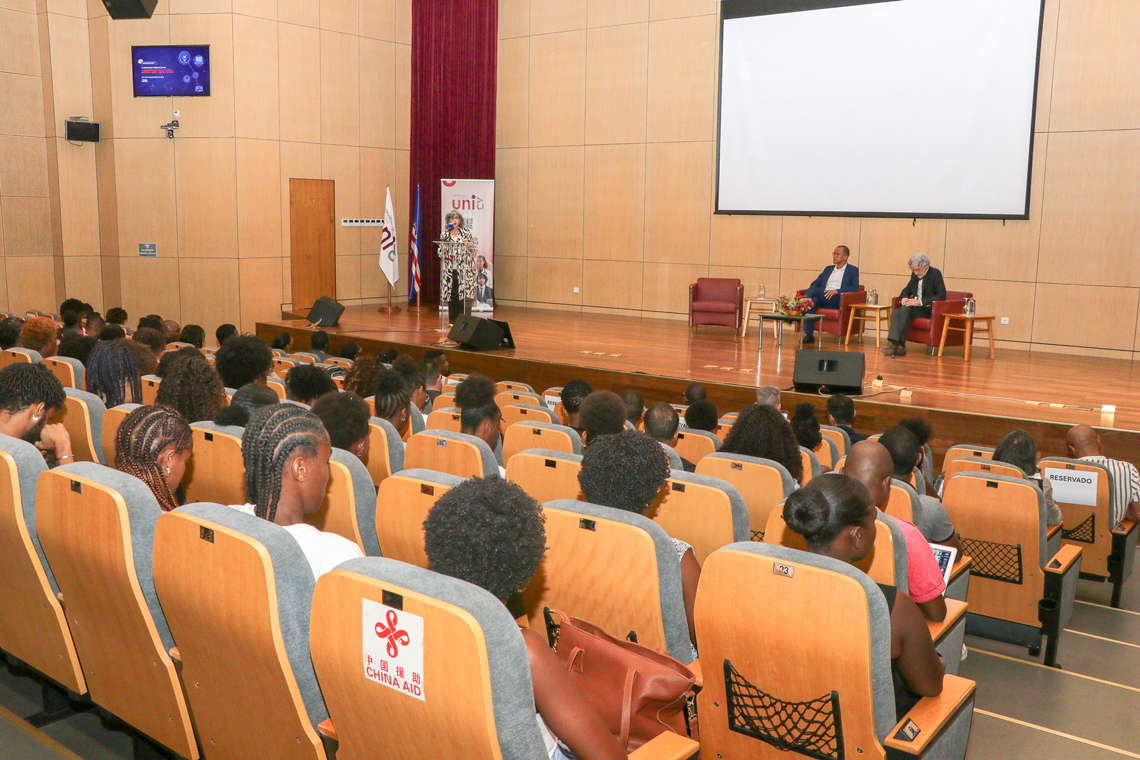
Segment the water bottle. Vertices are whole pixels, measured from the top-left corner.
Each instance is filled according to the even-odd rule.
[[[872,289],[868,291],[867,300],[868,305],[878,305],[878,294],[876,289]]]
[[[975,316],[976,312],[976,303],[975,299],[971,297],[966,299],[964,307],[964,314],[969,317]]]
[[[758,299],[765,299],[765,285],[762,283],[760,283],[758,289]]]

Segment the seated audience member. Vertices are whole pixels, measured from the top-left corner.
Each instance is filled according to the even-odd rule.
[[[756,394],[757,404],[770,406],[774,408],[778,411],[782,411],[780,391],[776,386],[767,385],[769,386],[763,386],[757,389]]]
[[[922,452],[916,436],[909,430],[900,426],[896,426],[886,431],[879,439],[879,443],[886,448],[893,462],[893,477],[908,484],[914,470],[920,463]],[[922,509],[922,523],[918,526],[927,540],[931,543],[939,544],[961,549],[959,539],[944,505],[936,498],[919,493],[919,499]]]
[[[584,445],[591,445],[600,437],[620,433],[625,430],[626,412],[625,405],[620,396],[610,391],[593,391],[581,404],[579,414],[580,423],[584,431],[582,435]]]
[[[332,447],[350,452],[363,461],[368,455],[370,442],[369,421],[371,414],[367,403],[357,394],[350,392],[325,394],[312,405],[312,411],[322,422],[329,434]]]
[[[140,374],[135,357],[125,344],[129,342],[101,341],[92,350],[85,368],[85,381],[87,391],[99,396],[108,409],[125,403],[141,403],[141,385]]]
[[[42,453],[49,467],[74,462],[69,435],[62,423],[48,424],[48,420],[65,405],[66,394],[58,379],[42,364],[18,363],[0,369],[0,433],[35,445]]]
[[[251,382],[265,383],[267,378],[273,367],[273,356],[266,342],[255,336],[234,336],[224,340],[215,355],[215,368],[226,388],[239,388]]]
[[[109,324],[99,332],[97,336],[100,341],[104,341],[117,340],[125,338],[127,334],[123,326],[115,324]]]
[[[401,376],[392,369],[382,367],[377,371],[374,389],[374,404],[377,417],[387,420],[405,441],[411,434],[411,417],[410,406],[411,390]]]
[[[939,622],[945,619],[946,609],[944,594],[946,586],[943,576],[928,542],[915,525],[895,517],[905,537],[908,557],[908,579],[909,595],[928,619]],[[893,462],[885,447],[874,441],[863,441],[851,448],[843,473],[861,482],[867,489],[875,506],[880,510],[884,510],[890,498],[891,481],[893,477]]]
[[[160,378],[165,378],[168,374],[175,361],[182,357],[189,355],[195,355],[202,356],[201,352],[191,346],[184,346],[179,349],[165,352],[159,359],[154,374]]]
[[[379,365],[375,357],[367,356],[361,356],[345,374],[342,381],[343,390],[355,393],[363,398],[374,395],[377,373],[379,369]]]
[[[0,321],[0,350],[5,350],[17,346],[24,322],[23,318],[17,317],[10,317]]]
[[[20,347],[38,352],[44,359],[55,355],[58,343],[57,327],[53,319],[49,317],[36,317],[26,321],[21,328],[19,343]]]
[[[293,341],[291,334],[287,332],[280,332],[275,335],[270,348],[283,351],[287,354],[292,351]]]
[[[433,407],[436,398],[442,393],[443,385],[443,376],[441,372],[441,361],[439,357],[422,359],[419,363],[420,370],[425,382],[425,391],[428,398],[424,409],[425,413],[430,412]]]
[[[461,432],[482,439],[494,453],[500,442],[501,430],[501,412],[495,400],[496,392],[495,383],[491,378],[477,374],[471,374],[456,387],[455,404],[461,411]],[[506,477],[505,468],[499,466],[500,477]]]
[[[277,404],[259,409],[251,416],[242,439],[242,455],[245,468],[245,485],[251,503],[233,507],[284,527],[298,543],[316,579],[346,560],[363,557],[363,552],[354,542],[333,533],[323,532],[303,522],[304,516],[318,511],[325,497],[329,474],[329,463],[332,447],[328,434],[320,420],[308,410],[291,404]]]
[[[644,398],[640,392],[632,390],[627,390],[622,393],[622,399],[626,406],[626,419],[638,429],[642,429],[642,422],[645,411]]]
[[[75,333],[66,336],[61,340],[57,352],[57,356],[77,359],[81,363],[86,364],[91,351],[99,341],[95,338],[89,335]]]
[[[160,384],[155,403],[168,406],[180,413],[187,423],[213,420],[225,403],[225,391],[221,381],[214,369],[201,354],[196,355],[187,353],[179,355]]]
[[[182,328],[177,340],[188,344],[200,350],[203,346],[205,341],[205,331],[201,326],[193,324],[189,324]]]
[[[798,485],[803,475],[803,464],[799,448],[791,428],[780,412],[770,405],[756,403],[742,410],[720,449],[720,453],[728,453],[768,459],[783,465]]]
[[[145,316],[139,320],[137,329],[153,329],[161,334],[163,320],[159,315],[153,314]]]
[[[161,405],[138,407],[124,419],[116,435],[116,451],[114,468],[143,481],[154,494],[161,509],[165,512],[177,508],[186,502],[181,490],[181,484],[193,447],[193,438],[187,421],[174,410]]]
[[[60,316],[66,327],[67,321],[62,319],[65,312],[70,311],[75,312],[77,323],[81,323],[83,316],[85,316],[84,307],[84,302],[75,298],[67,298],[59,305],[59,312]]]
[[[161,355],[165,350],[168,342],[161,332],[151,328],[143,327],[132,333],[131,340],[147,346],[154,353],[156,357]]]
[[[643,419],[643,425],[644,433],[663,447],[673,448],[678,439],[679,427],[679,415],[675,408],[666,402],[657,402],[646,410]],[[681,462],[685,472],[695,472],[695,464],[682,457]]]
[[[318,330],[311,335],[310,341],[311,347],[309,352],[317,355],[322,363],[332,356],[327,352],[330,340],[328,333],[322,330]]]
[[[601,437],[584,452],[578,479],[583,495],[592,503],[644,515],[663,491],[670,473],[668,459],[658,444],[643,434],[633,431],[623,431],[615,435]],[[691,641],[696,645],[694,617],[694,605],[700,573],[700,567],[691,546],[673,537],[673,543],[681,569],[683,594]]]
[[[216,425],[245,427],[251,415],[262,407],[279,403],[279,396],[270,388],[264,384],[252,382],[237,389],[227,406],[220,409],[214,419]]]
[[[181,327],[176,321],[168,319],[163,319],[160,332],[168,343],[179,340],[181,333]]]
[[[581,380],[571,380],[561,389],[561,403],[562,409],[561,420],[562,424],[572,428],[581,435],[584,431],[579,421],[579,410],[582,402],[593,390],[589,384]]]
[[[302,364],[289,369],[285,381],[288,398],[295,401],[310,405],[319,398],[328,393],[336,393],[338,389],[327,371],[320,367],[308,364]]]
[[[130,354],[134,357],[140,376],[154,374],[157,370],[157,358],[155,354],[148,346],[133,340],[123,340],[122,344]]]
[[[809,402],[802,402],[796,406],[795,413],[789,421],[798,445],[813,452],[817,452],[822,443],[822,436],[814,405]],[[821,472],[830,472],[831,468],[821,464]]]
[[[521,591],[533,578],[545,556],[546,544],[543,515],[537,502],[516,485],[497,478],[475,478],[462,482],[438,498],[424,523],[425,550],[432,570],[479,586],[503,602],[517,617]],[[534,702],[549,757],[564,757],[550,732],[565,744],[573,756],[585,760],[625,760],[626,753],[570,677],[560,657],[551,650],[544,635],[525,627],[521,632],[529,657]]]
[[[932,428],[925,420],[919,417],[902,419],[898,424],[912,432],[918,441],[920,449],[919,463],[915,467],[921,472],[926,472],[925,461],[926,452],[925,447],[933,434]],[[939,493],[935,489],[935,483],[926,482],[926,493],[937,498]]]
[[[827,405],[829,424],[846,432],[852,444],[868,439],[867,435],[857,433],[852,427],[856,414],[854,403],[851,398],[843,394],[834,394],[828,398]]]
[[[128,314],[122,307],[113,307],[107,310],[106,321],[109,325],[117,325],[121,326],[125,325],[128,320]]]
[[[832,265],[825,267],[822,272],[803,293],[803,297],[812,301],[812,307],[805,313],[814,314],[820,309],[840,309],[840,295],[859,291],[859,269],[853,265],[847,265],[850,254],[848,246],[839,245],[832,252]],[[804,344],[814,343],[815,321],[807,321],[804,325]]]
[[[380,363],[390,365],[395,361],[398,356],[398,352],[395,348],[389,347],[380,351],[378,355],[378,359]]]
[[[392,370],[401,376],[410,389],[410,402],[422,412],[428,400],[425,383],[417,364],[410,356],[400,356],[392,363]]]
[[[447,377],[451,374],[449,362],[446,352],[440,349],[432,349],[424,353],[424,361],[431,361],[436,362],[440,373],[443,377]]]
[[[97,339],[102,331],[106,328],[107,324],[103,317],[96,312],[89,314],[84,322],[84,333]]]
[[[900,307],[892,311],[888,339],[888,346],[882,349],[882,354],[890,356],[905,355],[910,323],[916,318],[927,318],[931,316],[933,302],[946,300],[947,293],[942,272],[932,266],[929,257],[922,253],[916,253],[907,261],[912,274],[908,283],[900,293]]]
[[[80,314],[73,310],[69,309],[60,313],[61,321],[63,325],[60,335],[64,336],[72,334],[84,334],[84,329],[81,320]]]
[[[1091,426],[1083,424],[1071,428],[1066,437],[1067,446],[1070,457],[1104,465],[1113,476],[1113,491],[1111,499],[1112,514],[1111,519],[1115,525],[1126,518],[1140,522],[1140,474],[1132,463],[1109,458],[1103,455],[1103,445],[1100,437]]]
[[[687,428],[715,433],[719,425],[719,417],[716,405],[706,400],[700,400],[692,403],[686,408],[684,416]]]
[[[852,564],[864,559],[874,546],[877,511],[866,488],[858,481],[845,474],[813,479],[808,485],[789,496],[785,503],[782,515],[788,527],[805,538],[808,551]],[[920,697],[937,697],[942,691],[944,667],[935,649],[925,620],[913,601],[905,595],[897,594],[895,586],[880,586],[890,614],[892,671],[894,678],[896,714],[902,716],[918,703]],[[823,614],[823,611],[804,611],[806,615]]]
[[[215,334],[216,342],[220,348],[226,340],[236,335],[238,330],[234,324],[225,323],[216,328]]]
[[[354,341],[349,341],[342,346],[339,354],[339,358],[351,361],[355,361],[361,353],[361,347]]]
[[[685,404],[690,405],[696,402],[706,400],[707,396],[707,392],[703,385],[696,383],[691,383],[686,389],[684,393],[684,398]]]
[[[1055,502],[1049,480],[1042,477],[1037,462],[1037,447],[1034,439],[1025,430],[1014,430],[1004,436],[995,449],[993,455],[993,461],[1012,465],[1020,469],[1025,475],[1044,494],[1047,510],[1047,523],[1050,527],[1061,524],[1064,520],[1062,512]]]

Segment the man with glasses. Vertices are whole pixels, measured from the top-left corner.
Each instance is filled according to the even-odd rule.
[[[848,264],[850,253],[848,246],[840,245],[832,251],[833,265],[826,267],[821,274],[802,295],[814,303],[807,313],[815,313],[820,309],[840,309],[840,296],[845,293],[855,292],[859,290],[859,272],[857,267]],[[805,337],[804,344],[814,343],[815,321],[806,321],[804,325]]]
[[[912,320],[916,318],[929,318],[932,313],[932,302],[946,300],[946,290],[942,273],[931,265],[930,259],[924,254],[916,253],[907,261],[913,275],[900,294],[900,307],[892,312],[888,346],[883,349],[884,354],[889,356],[906,355],[906,340]]]

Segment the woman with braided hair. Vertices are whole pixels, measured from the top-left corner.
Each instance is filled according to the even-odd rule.
[[[292,404],[277,404],[260,408],[251,415],[241,442],[247,494],[252,503],[232,506],[237,509],[277,524],[286,529],[298,543],[310,565],[315,579],[347,560],[364,556],[355,543],[335,534],[323,532],[304,522],[304,517],[318,511],[324,499],[329,475],[329,461],[332,450],[329,436],[319,418],[308,410]]]
[[[86,366],[85,377],[87,390],[100,397],[108,408],[131,402],[141,401],[141,382],[139,368],[133,354],[122,341],[102,341],[91,350]]]
[[[193,441],[189,425],[176,411],[165,406],[140,406],[131,412],[121,424],[116,435],[115,469],[135,477],[144,482],[154,494],[161,509],[165,512],[176,508],[186,501],[181,491],[181,482],[192,452]]]

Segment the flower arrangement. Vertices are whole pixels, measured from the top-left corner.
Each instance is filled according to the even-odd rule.
[[[806,298],[796,295],[790,296],[779,296],[776,300],[776,308],[787,315],[794,316],[800,315],[811,307],[812,303],[811,299]]]

